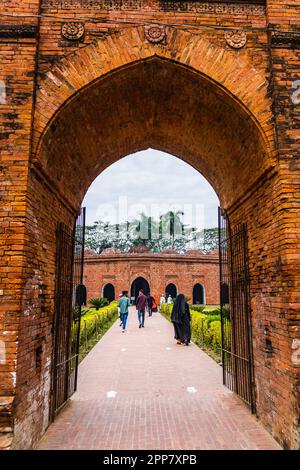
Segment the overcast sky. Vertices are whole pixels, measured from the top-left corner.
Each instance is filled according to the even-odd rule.
[[[202,175],[186,163],[175,157],[159,151],[150,149],[127,156],[109,167],[96,178],[86,194],[83,204],[87,209],[87,224],[91,224],[96,220],[108,221],[114,223],[132,219],[142,212],[155,216],[170,209],[183,211],[185,215],[185,222],[198,227],[217,227],[217,215],[218,199],[213,189]]]

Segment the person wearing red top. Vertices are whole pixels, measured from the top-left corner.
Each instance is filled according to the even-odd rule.
[[[145,315],[145,311],[147,303],[147,298],[144,294],[142,289],[140,289],[139,294],[136,301],[136,309],[138,313],[139,327],[140,328],[144,327]]]

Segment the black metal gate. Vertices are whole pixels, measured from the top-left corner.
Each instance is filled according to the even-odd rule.
[[[73,229],[69,229],[66,225],[60,222],[57,232],[57,266],[56,289],[56,308],[54,322],[54,332],[52,390],[51,419],[53,420],[58,412],[72,394],[76,391],[77,385],[77,376],[78,366],[81,307],[85,300],[85,289],[83,285],[84,238],[85,236],[85,208],[81,208],[75,223]]]
[[[253,414],[255,410],[255,399],[253,369],[253,360],[250,305],[249,298],[249,280],[248,265],[247,232],[246,224],[239,225],[232,230],[224,210],[219,207],[219,246],[220,268],[220,293],[221,313],[223,384],[239,395],[251,408]]]

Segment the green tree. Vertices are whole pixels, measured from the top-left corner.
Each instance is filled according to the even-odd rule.
[[[206,252],[214,250],[217,250],[219,247],[219,239],[218,228],[212,228],[208,229],[204,229],[204,251]]]
[[[184,214],[180,211],[175,212],[170,211],[161,215],[157,221],[152,217],[142,213],[131,222],[127,221],[117,225],[111,224],[109,222],[97,221],[92,225],[86,227],[86,247],[95,250],[98,254],[106,248],[114,247],[118,249],[122,252],[128,252],[132,246],[144,245],[154,252],[159,252],[168,248],[174,249],[180,253],[184,253],[187,249],[198,249],[205,252],[218,249],[218,228],[213,228],[202,230],[184,224],[183,219]]]

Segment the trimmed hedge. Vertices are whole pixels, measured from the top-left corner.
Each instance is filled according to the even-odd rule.
[[[201,312],[205,309],[205,306],[203,305],[195,305],[191,306],[192,309],[196,311]]]
[[[203,313],[207,315],[220,315],[220,306],[207,306],[203,309],[202,313]]]
[[[213,307],[205,308],[202,312],[194,309],[194,305],[190,307],[191,317],[191,323],[192,341],[200,347],[209,351],[211,350],[215,353],[213,356],[218,363],[221,359],[221,330],[220,307]],[[166,317],[170,322],[171,320],[172,305],[164,304],[163,303],[161,311],[162,315]]]
[[[191,314],[192,318],[191,320],[192,338],[195,343],[199,346],[203,348],[209,348],[213,349],[215,353],[221,354],[221,324],[220,315],[207,315],[203,313],[197,312],[191,309]]]
[[[220,314],[210,314],[212,315],[207,315],[205,319],[205,320],[209,327],[211,323],[215,321],[220,321]]]
[[[207,315],[220,315],[220,306],[216,306],[214,305],[210,306],[204,305],[192,305],[191,304],[190,309],[203,313]]]

